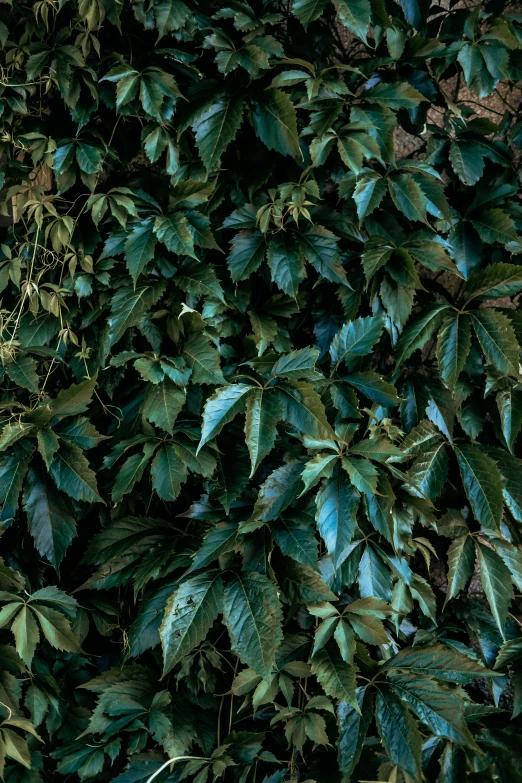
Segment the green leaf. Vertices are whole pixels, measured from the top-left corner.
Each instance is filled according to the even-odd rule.
[[[314,655],[311,661],[311,670],[324,690],[327,696],[343,701],[355,708],[359,708],[356,696],[356,680],[354,667],[345,662],[334,645],[328,645]]]
[[[17,335],[25,349],[35,346],[42,346],[46,345],[54,338],[58,331],[59,327],[59,319],[50,314],[46,313],[35,318],[30,314],[26,314],[21,318],[19,328]]]
[[[0,468],[0,499],[3,503],[2,510],[0,514],[0,522],[6,527],[14,518],[18,508],[19,498],[23,483],[25,477],[29,466],[30,454],[23,456],[13,453],[6,458]]]
[[[154,256],[156,242],[156,238],[154,234],[154,225],[152,221],[146,221],[135,227],[129,235],[125,244],[125,259],[127,268],[134,282],[135,283],[149,262]]]
[[[422,190],[416,181],[409,174],[399,174],[388,179],[388,184],[390,195],[397,209],[404,214],[407,219],[411,221],[418,221],[426,223],[427,200]]]
[[[224,385],[226,382],[221,370],[219,356],[217,352],[211,345],[209,340],[200,332],[193,332],[183,347],[183,357],[187,365],[192,371],[192,383],[201,384]]]
[[[358,218],[361,222],[373,212],[380,204],[386,192],[386,180],[373,174],[361,176],[357,183],[353,194],[353,198],[356,204]]]
[[[161,38],[169,32],[176,31],[183,27],[190,16],[190,10],[187,5],[179,0],[158,0],[154,5],[154,9],[159,38]]]
[[[179,90],[172,76],[164,71],[154,66],[150,66],[140,74],[140,101],[143,108],[147,115],[160,122],[164,119],[163,111],[163,107],[165,95],[172,98],[180,96]]]
[[[389,571],[372,546],[366,546],[359,562],[359,574],[358,581],[361,598],[374,596],[388,602],[391,600],[391,576]]]
[[[258,357],[262,356],[269,346],[277,341],[278,331],[277,324],[274,319],[259,314],[250,310],[249,315],[253,331],[253,339],[256,345]]]
[[[61,417],[76,415],[87,410],[93,395],[97,380],[97,375],[85,380],[78,384],[69,387],[60,391],[54,400],[50,403],[50,407],[54,416]]]
[[[461,273],[451,260],[448,254],[440,243],[436,241],[429,241],[426,232],[419,232],[416,237],[412,237],[406,244],[405,248],[408,254],[416,261],[424,265],[426,268],[436,272],[444,270],[461,277]]]
[[[187,226],[195,245],[210,249],[214,249],[222,252],[216,241],[211,229],[210,217],[194,210],[188,211],[186,210],[184,214],[187,219]],[[206,265],[207,274],[213,273],[213,268]],[[212,192],[213,188],[213,183],[207,186],[208,191]],[[192,270],[198,265],[191,264]]]
[[[80,447],[85,450],[98,446],[100,442],[106,440],[106,436],[101,435],[87,417],[77,417],[67,422],[61,422],[56,425],[56,435],[60,438]],[[48,445],[48,453],[54,449],[54,438],[51,437]],[[53,435],[52,430],[42,430],[39,432],[45,432],[49,435]]]
[[[372,495],[376,492],[377,487],[378,475],[376,467],[369,461],[348,456],[344,456],[342,462],[343,467],[350,476],[351,483],[361,492],[365,494]]]
[[[85,174],[95,174],[101,170],[102,154],[100,150],[90,145],[80,141],[76,141],[76,159],[79,167]]]
[[[91,469],[81,449],[71,444],[62,443],[50,466],[49,471],[58,488],[70,497],[78,501],[84,501],[92,503],[99,502],[104,502],[98,492],[95,473]]]
[[[375,103],[382,107],[387,107],[396,110],[403,108],[406,109],[415,109],[425,98],[421,93],[409,84],[405,82],[393,83],[386,83],[382,82],[377,85],[370,88],[364,93],[364,99],[371,103]]]
[[[36,605],[33,604],[32,607],[46,640],[56,649],[75,653],[80,652],[80,646],[72,631],[70,624],[67,618],[60,612],[40,604]]]
[[[503,449],[496,448],[488,450],[497,463],[501,471],[504,482],[502,493],[505,504],[517,522],[522,522],[522,461],[504,451]]]
[[[310,603],[322,601],[331,601],[337,599],[315,570],[294,560],[293,558],[285,557],[281,571],[281,587],[286,597],[292,604],[297,603]]]
[[[14,444],[15,442],[24,437],[34,430],[34,424],[16,421],[5,425],[0,434],[0,451],[4,451]]]
[[[319,453],[312,458],[309,462],[307,462],[302,473],[302,480],[304,485],[304,489],[301,494],[303,494],[318,483],[321,478],[330,478],[338,459],[338,455],[330,453]]]
[[[472,320],[477,337],[488,362],[494,365],[499,371],[518,378],[519,357],[520,349],[515,334],[508,317],[499,311],[488,309],[480,309],[472,312]]]
[[[197,296],[210,296],[215,297],[225,304],[224,293],[213,266],[194,261],[194,262],[185,263],[178,271],[176,277],[176,283],[180,288]]]
[[[446,319],[438,334],[437,347],[437,356],[441,376],[448,389],[453,393],[458,379],[465,365],[471,346],[471,328],[469,315],[452,312]]]
[[[251,469],[250,477],[252,477],[262,461],[272,450],[275,444],[277,433],[276,425],[282,417],[282,404],[276,395],[260,388],[254,388],[253,393],[248,396],[246,406],[246,415],[245,428],[246,442],[250,453]]]
[[[59,439],[52,429],[39,429],[37,432],[37,437],[38,449],[48,469],[56,452],[59,447]]]
[[[477,274],[471,275],[468,281],[465,291],[465,297],[468,302],[474,299],[481,301],[512,296],[522,290],[522,267],[511,264],[501,262],[489,266],[484,270]]]
[[[298,461],[291,461],[272,472],[261,486],[253,511],[252,520],[261,523],[277,519],[284,510],[298,494],[301,488],[301,476],[304,465]]]
[[[91,541],[84,556],[87,563],[103,563],[107,557],[113,558],[127,551],[127,549],[148,536],[151,531],[155,531],[162,527],[160,520],[130,516],[121,518],[103,528]]]
[[[310,22],[314,21],[320,17],[328,3],[328,0],[295,0],[292,4],[292,11],[306,29]]]
[[[419,648],[411,647],[403,649],[384,664],[384,669],[399,669],[415,674],[424,675],[451,682],[465,684],[482,677],[494,677],[495,673],[490,671],[477,661],[452,648],[438,644]]]
[[[355,35],[367,43],[367,34],[371,16],[371,6],[369,0],[333,0],[336,10],[343,25]]]
[[[518,241],[516,227],[511,217],[502,210],[496,208],[483,211],[476,217],[472,221],[480,236],[483,241],[491,244],[497,242],[504,245],[509,245],[509,243]]]
[[[480,265],[481,257],[481,241],[475,229],[467,222],[459,221],[448,237],[450,251],[460,272],[467,279],[474,270]]]
[[[245,403],[247,397],[253,390],[252,386],[244,384],[233,384],[216,390],[212,396],[206,402],[203,415],[203,420],[201,438],[198,448],[198,452],[202,446],[221,432],[223,426],[231,421],[239,413],[244,411]]]
[[[453,438],[453,431],[456,408],[455,400],[448,390],[441,386],[440,387],[433,384],[429,389],[429,400],[428,404],[425,408],[425,412],[427,416],[451,443]]]
[[[340,702],[337,709],[337,718],[339,729],[338,752],[339,768],[345,780],[350,780],[360,757],[367,732],[374,714],[373,695],[371,690],[361,687],[356,689],[357,708],[346,702]]]
[[[223,609],[223,586],[220,574],[214,571],[197,575],[186,581],[175,591],[167,602],[164,616],[160,629],[160,635],[163,653],[164,674],[168,672],[205,639],[216,618]]]
[[[522,553],[518,547],[502,539],[493,539],[493,544],[497,553],[499,554],[511,573],[512,580],[519,589],[521,589],[522,583]]]
[[[390,639],[383,624],[379,618],[368,613],[354,614],[349,613],[348,617],[353,629],[358,637],[368,644],[378,645],[389,644]],[[369,598],[360,600],[371,600]]]
[[[369,128],[368,133],[376,140],[381,152],[383,159],[387,162],[394,162],[395,158],[394,143],[394,131],[397,124],[396,116],[392,110],[385,105],[381,106],[362,106],[358,105],[353,107],[351,111],[351,122],[361,122]]]
[[[484,159],[479,149],[471,142],[459,139],[451,142],[449,150],[449,158],[453,169],[462,183],[470,186],[476,184],[482,176],[484,169]]]
[[[279,520],[272,528],[275,540],[283,553],[299,563],[313,569],[317,567],[317,541],[314,534],[314,528],[309,525],[302,525],[298,524],[299,518],[292,521],[286,519]]]
[[[159,283],[149,286],[142,286],[135,288],[122,288],[113,297],[111,303],[111,313],[108,320],[109,330],[109,344],[113,345],[120,340],[128,328],[135,326],[141,317],[162,295],[164,288],[164,283]]]
[[[124,462],[116,478],[113,486],[111,496],[114,503],[118,502],[126,494],[130,493],[136,484],[142,477],[146,468],[150,461],[153,453],[158,444],[149,442],[145,444],[143,451],[132,455]]]
[[[257,135],[266,146],[284,155],[300,158],[302,157],[298,139],[296,113],[293,103],[286,93],[278,89],[268,89],[263,98],[256,104],[252,114],[253,125]]]
[[[379,374],[372,371],[353,373],[343,376],[342,380],[350,385],[378,404],[385,407],[397,405],[401,400],[397,395],[395,387],[383,379]]]
[[[522,654],[522,639],[519,637],[503,643],[499,650],[497,659],[495,663],[495,669],[501,668],[514,659],[520,658]]]
[[[392,520],[391,513],[395,500],[395,496],[390,483],[386,475],[382,470],[377,469],[378,476],[377,493],[373,495],[366,496],[365,501],[367,513],[369,520],[375,529],[383,535],[388,540],[392,540]]]
[[[13,600],[13,601],[4,606],[0,612],[0,627],[3,628],[7,627],[14,617],[23,606],[23,601],[17,600]],[[3,593],[3,600],[9,600],[15,597],[8,593]]]
[[[513,589],[510,572],[498,554],[488,547],[480,543],[477,546],[477,553],[480,570],[481,582],[493,616],[503,639],[505,639],[504,628],[511,602],[513,598]]]
[[[378,691],[376,699],[376,721],[378,731],[391,762],[403,770],[415,780],[420,780],[422,775],[421,766],[421,757],[422,739],[416,723],[402,702],[389,689],[383,688]]]
[[[271,271],[272,280],[278,287],[281,290],[289,296],[296,298],[299,291],[299,286],[305,278],[306,274],[304,262],[302,255],[291,239],[284,234],[276,234],[271,240],[268,246],[267,260]]]
[[[261,573],[248,572],[234,575],[225,588],[224,612],[224,622],[230,635],[232,649],[242,661],[263,678],[268,678],[275,663],[276,650],[282,640],[282,614],[276,588],[273,582]]]
[[[27,355],[21,355],[13,362],[6,365],[6,371],[9,377],[14,384],[35,393],[39,393],[39,378],[36,371],[37,363],[35,359]]]
[[[344,325],[334,338],[330,347],[330,353],[333,364],[337,365],[346,360],[351,356],[361,356],[370,353],[380,338],[384,325],[384,319],[380,316],[361,318]]]
[[[253,272],[257,270],[265,258],[266,246],[266,241],[264,236],[261,232],[241,231],[234,238],[231,243],[231,250],[228,256],[227,261],[231,276],[234,283],[248,278]]]
[[[31,468],[26,481],[23,496],[23,504],[28,520],[28,527],[40,555],[45,558],[57,569],[76,534],[76,523],[70,509],[59,494],[48,481],[45,476],[39,473],[35,468]]]
[[[243,115],[244,103],[242,98],[230,96],[224,96],[215,101],[199,118],[193,125],[196,136],[196,143],[203,163],[209,171],[219,167],[221,158],[231,141],[235,138],[241,124]]]
[[[222,555],[233,550],[236,544],[238,537],[238,528],[237,523],[229,522],[222,522],[211,528],[207,534],[201,546],[195,554],[192,564],[186,573],[188,574],[195,570],[203,568],[211,563]]]
[[[229,514],[231,506],[243,492],[247,486],[249,478],[248,454],[246,448],[240,443],[236,443],[234,449],[226,455],[219,454],[217,462],[217,469],[216,498],[222,505],[227,515]],[[254,527],[258,527],[257,523],[254,523]]]
[[[457,58],[462,67],[465,77],[467,86],[471,86],[474,78],[482,68],[483,62],[480,49],[478,46],[471,44],[465,44],[459,51]]]
[[[346,277],[346,273],[342,265],[335,235],[321,225],[316,224],[306,232],[299,233],[298,240],[301,251],[306,259],[317,271],[321,276],[334,283],[340,283],[350,287]]]
[[[423,347],[426,343],[439,328],[443,321],[449,306],[445,303],[436,302],[430,306],[405,329],[397,344],[396,353],[396,366],[399,367],[418,349]]]
[[[319,356],[319,351],[315,348],[308,347],[292,351],[279,357],[273,366],[271,372],[271,377],[281,376],[287,378],[316,378],[315,366]]]
[[[464,488],[476,519],[486,528],[492,530],[497,530],[500,524],[502,513],[502,480],[500,472],[495,462],[476,447],[471,445],[461,445],[454,447]]]
[[[332,478],[325,480],[316,498],[317,513],[316,520],[319,532],[325,543],[335,568],[339,567],[348,554],[347,549],[355,532],[356,520],[356,513],[360,499],[359,494],[344,471],[337,467]]]
[[[446,596],[445,603],[458,595],[459,592],[463,590],[473,573],[475,561],[475,549],[472,538],[468,535],[464,535],[454,539],[450,545],[448,552],[448,588]]]
[[[411,481],[412,492],[420,496],[424,495],[433,502],[439,497],[447,479],[449,466],[445,441],[440,440],[423,447],[419,455],[407,473],[408,480]]]
[[[469,730],[466,725],[464,717],[462,698],[459,693],[449,689],[448,686],[437,685],[429,678],[422,678],[417,675],[409,676],[403,673],[389,675],[391,689],[412,708],[422,722],[427,725],[435,736],[443,737],[475,749],[476,747]]]
[[[157,217],[154,224],[154,232],[159,240],[164,243],[169,251],[177,254],[191,257],[197,260],[194,250],[194,244],[192,235],[188,227],[188,222],[186,216],[181,212],[171,212],[167,215],[162,217]],[[136,279],[137,275],[133,275],[133,279]]]
[[[409,589],[413,598],[418,601],[419,607],[425,616],[429,618],[434,622],[436,621],[437,607],[436,599],[433,591],[428,582],[422,577],[414,573],[412,580],[409,585]]]
[[[380,462],[384,462],[390,457],[398,457],[402,455],[401,450],[390,441],[382,437],[374,437],[359,442],[355,445],[351,447],[350,452],[357,455]]]
[[[136,657],[148,649],[160,644],[159,630],[167,601],[178,586],[172,582],[166,584],[154,593],[144,596],[136,616],[129,630],[129,656]]]
[[[151,470],[152,484],[157,494],[162,500],[172,502],[177,498],[181,490],[181,486],[185,481],[187,477],[187,467],[185,463],[181,461],[174,446],[169,443],[165,443],[156,453],[151,465]]]
[[[23,606],[21,610],[17,615],[12,625],[12,631],[14,635],[17,653],[27,666],[30,667],[33,659],[37,644],[40,640],[40,633],[32,610],[28,606]]]
[[[168,378],[164,378],[161,383],[154,385],[148,383],[143,406],[143,417],[169,434],[172,434],[175,423],[185,401],[185,392],[181,389],[172,381]]]
[[[312,385],[304,381],[289,380],[279,384],[277,388],[283,409],[282,418],[301,432],[315,438],[331,438],[334,434],[327,420],[325,409],[320,397],[314,389]]]
[[[518,390],[512,389],[498,394],[496,399],[501,421],[502,431],[509,450],[513,455],[514,452],[514,445],[522,426],[522,396]]]

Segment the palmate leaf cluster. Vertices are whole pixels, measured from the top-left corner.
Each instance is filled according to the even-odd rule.
[[[522,781],[521,717],[522,707],[522,387],[520,383],[522,250],[520,77],[522,73],[522,8],[506,1],[431,4],[422,0],[255,0],[251,3],[180,0],[13,0],[0,5],[1,240],[0,605],[0,778],[8,783],[91,780],[124,783],[224,780],[228,783]]]

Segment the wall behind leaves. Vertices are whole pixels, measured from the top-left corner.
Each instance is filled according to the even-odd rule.
[[[8,783],[55,781],[241,783],[387,781],[391,783],[522,782],[521,718],[522,706],[522,496],[520,355],[522,271],[521,142],[522,7],[505,1],[431,4],[425,0],[304,0],[242,3],[181,0],[13,0],[0,5],[1,204],[0,655],[0,778]]]

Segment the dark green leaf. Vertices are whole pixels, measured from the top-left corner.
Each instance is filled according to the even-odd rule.
[[[230,635],[232,648],[244,663],[248,665],[263,678],[269,677],[275,662],[275,652],[282,639],[282,616],[276,588],[272,581],[262,574],[252,572],[234,575],[225,588],[224,613],[224,621]]]
[[[295,108],[291,100],[286,93],[278,89],[270,89],[259,103],[254,108],[252,119],[256,133],[266,146],[284,155],[289,155],[293,157],[302,157],[298,140]]]
[[[422,741],[420,733],[414,720],[402,702],[388,689],[378,690],[376,701],[376,720],[378,731],[391,762],[403,770],[415,780],[421,780],[421,753]]]
[[[70,509],[62,498],[45,476],[31,468],[28,475],[24,490],[23,501],[28,520],[28,527],[40,555],[48,560],[57,569],[76,534],[76,523]]]
[[[214,621],[223,609],[223,586],[220,574],[215,572],[210,572],[197,575],[186,581],[172,594],[166,605],[164,617],[160,629],[160,636],[163,650],[164,672],[168,672],[180,661],[193,650],[195,646],[204,640]]]
[[[463,485],[476,518],[483,526],[489,529],[496,530],[499,526],[502,514],[502,480],[500,472],[494,461],[476,447],[469,445],[462,445],[455,448],[455,452],[458,460]]]

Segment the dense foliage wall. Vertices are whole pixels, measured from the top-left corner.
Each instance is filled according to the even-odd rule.
[[[1,318],[0,541],[0,779],[13,783],[90,780],[129,783],[224,780],[237,783],[384,780],[402,783],[521,782],[522,685],[522,490],[520,373],[522,210],[520,196],[522,9],[502,1],[431,5],[424,0],[304,0],[242,3],[181,0],[5,0],[0,7],[2,219],[0,265]]]

